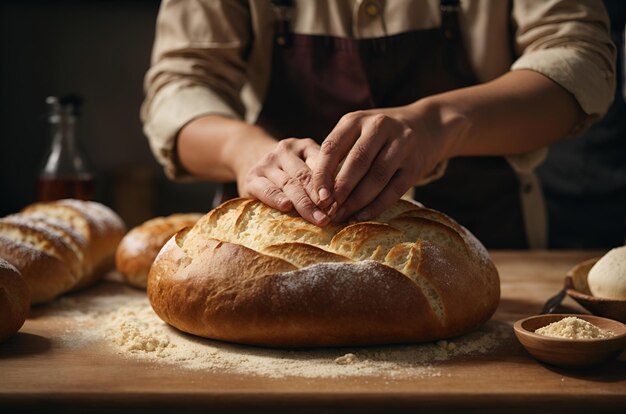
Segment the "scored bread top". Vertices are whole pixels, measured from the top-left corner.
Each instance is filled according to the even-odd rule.
[[[452,310],[446,308],[448,285],[456,283],[460,286],[479,289],[492,286],[495,270],[484,247],[470,232],[444,214],[402,199],[375,221],[353,222],[346,225],[331,224],[322,228],[308,222],[295,214],[285,214],[271,208],[256,200],[235,199],[221,205],[200,219],[193,228],[182,232],[176,237],[176,243],[192,260],[206,249],[208,238],[243,246],[262,254],[282,259],[298,269],[330,262],[360,262],[372,260],[394,269],[406,276],[423,292],[436,315],[443,320]],[[453,267],[465,269],[468,263],[472,273],[462,280],[452,281],[454,271]]]
[[[46,216],[67,224],[85,239],[89,248],[87,257],[93,269],[78,287],[79,288],[85,287],[102,276],[103,272],[112,267],[113,256],[116,248],[126,231],[125,225],[121,219],[113,210],[97,202],[71,199],[64,199],[51,202],[41,202],[32,204],[23,209],[20,215],[27,216]]]
[[[285,214],[269,207],[258,201],[240,198],[226,202],[200,219],[194,227],[177,238],[178,245],[193,258],[204,248],[204,240],[210,238],[242,245],[256,251],[278,256],[289,261],[290,256],[284,250],[292,250],[296,256],[302,254],[302,244],[314,246],[328,255],[339,257],[344,261],[375,260],[393,267],[408,276],[404,271],[405,263],[399,263],[396,257],[397,251],[404,243],[415,244],[424,241],[446,249],[451,249],[463,255],[472,256],[480,265],[487,266],[491,264],[487,251],[471,233],[444,214],[403,199],[377,219],[365,222],[354,222],[347,225],[331,224],[325,227],[319,227],[306,221],[295,214]],[[298,248],[292,249],[291,243],[298,243]],[[293,261],[302,262],[300,258],[293,256]]]
[[[65,205],[55,202],[42,202],[32,204],[24,208],[20,214],[28,216],[33,215],[37,217],[45,216],[54,218],[59,221],[66,223],[77,232],[89,243],[96,236],[92,234],[92,226],[88,218],[82,213],[74,207]]]
[[[0,236],[20,242],[43,251],[67,264],[75,279],[78,280],[83,277],[84,273],[83,265],[80,247],[68,236],[58,229],[44,224],[40,222],[30,222],[18,217],[13,216],[0,219]]]
[[[17,224],[36,229],[41,232],[43,232],[56,239],[60,239],[61,243],[67,245],[71,249],[82,268],[81,272],[81,277],[83,277],[91,272],[92,268],[91,260],[88,249],[89,247],[85,238],[65,222],[42,214],[32,214],[26,215],[19,213],[5,217],[0,221]]]

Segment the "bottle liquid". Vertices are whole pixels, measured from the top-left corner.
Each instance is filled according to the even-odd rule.
[[[71,96],[57,97],[52,96],[45,99],[49,109],[48,120],[50,127],[51,142],[50,149],[45,159],[43,167],[39,174],[37,191],[39,201],[50,201],[65,198],[73,198],[85,200],[93,200],[94,190],[94,184],[93,175],[86,164],[85,160],[77,144],[75,134],[75,124],[82,101],[78,96],[70,95]]]

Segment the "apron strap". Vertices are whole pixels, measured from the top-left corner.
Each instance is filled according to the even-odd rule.
[[[461,38],[460,34],[460,30],[458,22],[458,18],[460,9],[460,0],[440,0],[441,22],[441,26],[445,38],[449,40],[456,40]]]
[[[291,43],[291,25],[293,6],[293,0],[271,0],[275,17],[274,24],[274,39],[277,44],[281,46],[289,46]]]
[[[476,83],[474,72],[469,63],[470,61],[463,42],[459,21],[461,9],[461,4],[460,0],[440,0],[441,24],[441,29],[445,40],[449,43],[449,47],[445,47],[443,58],[446,66],[453,69],[459,77],[469,84]]]

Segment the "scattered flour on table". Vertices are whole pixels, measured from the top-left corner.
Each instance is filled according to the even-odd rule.
[[[290,350],[272,349],[229,344],[197,337],[180,332],[161,321],[153,311],[145,294],[140,292],[101,295],[64,297],[56,301],[48,312],[53,316],[65,319],[68,327],[62,339],[67,345],[75,347],[106,343],[115,352],[126,357],[173,365],[181,368],[246,374],[273,377],[307,377],[382,376],[391,378],[430,377],[442,376],[442,362],[455,358],[491,352],[512,337],[510,325],[491,321],[475,332],[453,340],[417,345]]]

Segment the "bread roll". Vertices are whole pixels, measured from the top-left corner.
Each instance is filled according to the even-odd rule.
[[[146,289],[148,272],[156,256],[167,240],[179,230],[185,227],[193,226],[202,215],[195,213],[175,214],[165,217],[153,218],[134,228],[126,234],[118,246],[116,253],[116,268],[124,277],[130,285],[142,289]]]
[[[590,269],[587,282],[591,293],[597,297],[616,300],[626,300],[626,246],[616,248],[612,249],[607,253]]]
[[[0,258],[0,343],[14,334],[22,327],[28,314],[30,306],[30,293],[27,285],[19,271],[8,262]]]
[[[181,230],[165,244],[151,267],[147,290],[153,309],[166,322],[183,331],[208,338],[249,344],[288,347],[358,345],[430,341],[460,335],[476,328],[489,319],[497,307],[500,291],[498,274],[485,249],[472,234],[444,214],[401,200],[375,221],[351,223],[320,228],[292,214],[284,214],[253,200],[235,199],[221,205],[203,217],[190,229]]]

